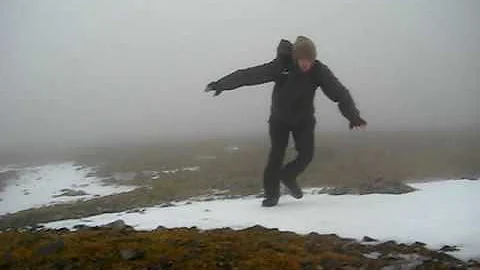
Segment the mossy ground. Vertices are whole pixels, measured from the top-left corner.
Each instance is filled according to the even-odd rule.
[[[8,232],[0,233],[0,268],[5,269],[154,269],[184,270],[245,269],[292,269],[296,270],[321,269],[379,269],[384,266],[400,264],[388,256],[392,254],[417,254],[427,258],[418,269],[464,269],[467,265],[447,255],[429,250],[420,245],[407,245],[390,242],[376,245],[363,245],[351,239],[343,239],[335,235],[325,235],[311,234],[304,236],[257,226],[239,231],[222,229],[203,231],[193,228],[166,229],[155,231],[118,230],[99,228],[75,232],[62,231],[26,232]],[[121,250],[131,250],[137,252],[138,257],[131,259],[122,258]],[[363,255],[377,250],[380,255],[378,259],[369,259]],[[63,245],[47,252],[48,246],[59,242]]]

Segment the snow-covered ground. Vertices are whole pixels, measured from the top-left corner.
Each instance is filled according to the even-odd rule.
[[[454,180],[450,181],[434,182],[413,185],[419,191],[401,195],[354,195],[336,196],[307,194],[303,199],[298,201],[286,196],[282,197],[278,207],[270,208],[260,208],[260,199],[253,197],[237,199],[187,203],[182,201],[174,207],[163,208],[157,207],[148,208],[142,213],[128,213],[124,212],[87,217],[83,219],[67,220],[43,224],[47,227],[57,228],[64,227],[72,228],[75,224],[83,224],[91,226],[102,225],[120,219],[137,229],[153,229],[160,225],[167,227],[197,226],[202,229],[229,227],[236,229],[244,228],[258,224],[267,227],[303,233],[315,232],[322,233],[335,233],[343,237],[361,238],[366,235],[382,240],[396,240],[404,243],[419,241],[427,243],[430,248],[439,248],[444,245],[457,245],[461,250],[450,254],[462,259],[480,258],[480,181]]]
[[[83,199],[90,199],[94,197],[103,196],[133,190],[136,186],[123,186],[107,185],[103,183],[101,178],[87,176],[93,170],[90,168],[82,168],[76,165],[72,162],[65,163],[55,164],[31,167],[18,167],[12,166],[0,168],[0,172],[11,171],[15,171],[17,175],[17,179],[9,179],[4,188],[0,193],[0,215],[11,213],[27,209],[56,203],[72,201]],[[65,192],[61,189],[70,189],[76,191],[84,191],[87,195],[75,196],[60,196]]]

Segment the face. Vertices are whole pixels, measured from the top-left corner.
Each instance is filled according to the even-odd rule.
[[[313,61],[309,59],[301,58],[297,60],[297,62],[299,67],[302,72],[307,72],[311,69],[313,65]]]

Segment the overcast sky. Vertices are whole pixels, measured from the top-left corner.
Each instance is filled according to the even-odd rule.
[[[160,139],[171,136],[208,136],[251,133],[266,134],[272,84],[262,86],[241,88],[214,98],[202,92],[207,83],[240,68],[264,63],[274,57],[276,45],[281,38],[293,39],[300,34],[309,36],[317,43],[319,59],[325,62],[350,90],[371,130],[464,127],[480,125],[480,16],[480,0],[447,1],[347,1],[209,0],[143,1],[121,0],[45,0],[39,1],[1,0],[0,5],[0,146],[37,143],[78,144],[100,144],[118,140]],[[335,105],[318,91],[316,102],[319,132],[327,130],[347,130],[347,121],[342,118]]]

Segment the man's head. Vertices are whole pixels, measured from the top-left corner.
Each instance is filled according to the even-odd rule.
[[[315,45],[312,40],[304,36],[298,36],[294,44],[293,43],[293,48],[292,55],[295,62],[302,72],[307,72],[312,68],[313,64],[316,59],[316,49]]]

